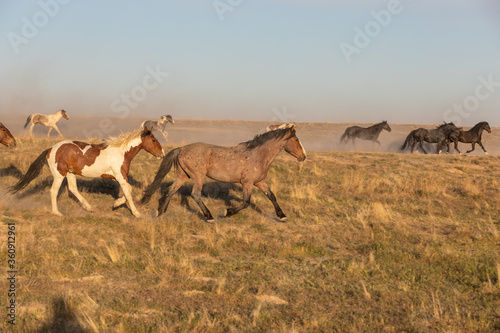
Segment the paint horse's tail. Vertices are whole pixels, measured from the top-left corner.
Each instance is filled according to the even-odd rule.
[[[407,149],[405,148],[408,146],[409,146],[413,139],[413,137],[414,131],[412,131],[407,137],[404,143],[401,148],[401,150]]]
[[[32,115],[31,115],[29,116],[28,116],[27,120],[24,126],[25,130],[31,121]]]
[[[141,204],[145,204],[149,201],[151,197],[159,188],[163,179],[170,171],[172,167],[177,168],[178,166],[178,156],[181,150],[180,148],[176,148],[171,151],[164,157],[155,177],[154,181],[146,188],[143,196],[140,202]]]
[[[43,166],[47,164],[47,153],[49,152],[50,148],[40,154],[34,162],[30,166],[28,170],[25,175],[21,177],[17,184],[9,188],[9,193],[16,193],[21,190],[25,188],[30,182],[39,176],[42,172]]]

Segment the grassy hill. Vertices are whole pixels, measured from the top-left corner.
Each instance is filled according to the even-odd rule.
[[[279,223],[269,200],[255,189],[251,207],[230,218],[219,217],[226,207],[241,202],[241,185],[207,182],[204,188],[204,201],[216,217],[216,224],[205,223],[197,206],[188,195],[190,184],[174,197],[166,214],[160,219],[150,217],[156,208],[158,193],[146,206],[138,206],[145,218],[135,219],[125,206],[112,211],[113,197],[117,195],[118,187],[112,180],[79,178],[79,188],[96,212],[85,212],[64,186],[59,197],[59,208],[65,217],[51,216],[49,190],[52,179],[48,169],[17,197],[5,194],[6,190],[40,153],[56,140],[23,140],[15,150],[0,149],[0,216],[3,222],[0,235],[7,241],[7,222],[15,222],[17,231],[18,301],[16,329],[20,332],[43,331],[91,332],[250,331],[427,332],[500,331],[500,156],[447,156],[380,153],[310,151],[308,159],[301,164],[285,153],[281,153],[270,169],[268,181],[290,221]],[[131,174],[135,199],[139,198],[142,190],[154,177],[159,161],[142,151],[132,163]],[[7,265],[7,242],[0,241],[0,257],[5,273]],[[2,307],[7,304],[7,280],[3,278],[0,283]]]

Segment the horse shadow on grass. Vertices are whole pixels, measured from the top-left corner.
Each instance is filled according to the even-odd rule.
[[[239,205],[243,202],[242,188],[236,184],[232,183],[216,182],[208,182],[203,185],[201,196],[204,198],[210,198],[223,201],[227,208]],[[193,184],[185,184],[180,187],[176,194],[180,196],[181,200],[181,205],[187,209],[190,212],[197,215],[200,219],[204,220],[205,218],[199,207],[195,202],[192,208],[190,202],[191,193],[193,188]],[[174,182],[170,181],[168,182],[162,183],[160,191],[161,197],[167,193],[168,189]],[[249,208],[251,208],[260,214],[263,214],[262,210],[252,203],[250,203]],[[231,190],[237,192],[237,195],[230,194]],[[232,205],[231,201],[236,201]]]
[[[21,178],[23,174],[17,167],[12,164],[8,166],[8,167],[0,169],[0,177],[7,177],[9,176],[14,177],[19,179]]]
[[[105,178],[93,178],[91,179],[77,179],[77,186],[79,191],[83,193],[104,194],[109,195],[115,199],[120,198],[121,188],[119,183],[114,180]],[[19,193],[17,197],[23,198],[49,191],[53,181],[53,177],[49,176],[34,185]],[[11,167],[4,169],[0,169],[0,177],[10,175],[21,179],[22,172],[20,176],[17,172],[21,172],[16,168],[12,169]],[[67,190],[67,181],[65,178],[59,190],[58,197],[64,192],[67,191],[69,195],[73,200],[78,201],[76,197]],[[128,178],[130,186],[141,189],[143,188],[143,183],[136,180],[130,175]]]
[[[34,331],[36,333],[48,333],[53,332],[70,333],[90,333],[90,331],[82,326],[79,320],[74,311],[68,302],[62,297],[57,297],[52,300],[52,318],[47,320],[43,325]]]

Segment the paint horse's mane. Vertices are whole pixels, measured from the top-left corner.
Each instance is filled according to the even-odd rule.
[[[110,137],[105,143],[112,147],[126,148],[130,142],[131,142],[139,138],[140,138],[144,131],[143,129],[139,129],[126,133],[122,133],[120,136],[116,137]]]
[[[289,127],[284,128],[280,128],[257,135],[251,140],[245,142],[239,143],[247,149],[253,149],[259,147],[268,142],[272,140],[281,140],[289,131]],[[295,136],[295,130],[293,130],[289,137]]]

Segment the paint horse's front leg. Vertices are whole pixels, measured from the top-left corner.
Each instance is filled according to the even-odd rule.
[[[127,180],[123,176],[120,169],[116,170],[112,169],[116,179],[120,185],[127,203],[133,215],[138,218],[142,216],[135,206],[132,196],[131,191],[131,187]],[[116,207],[117,201],[123,201],[122,204],[125,202],[122,200],[124,199],[120,198],[115,201],[114,206],[115,207]]]

